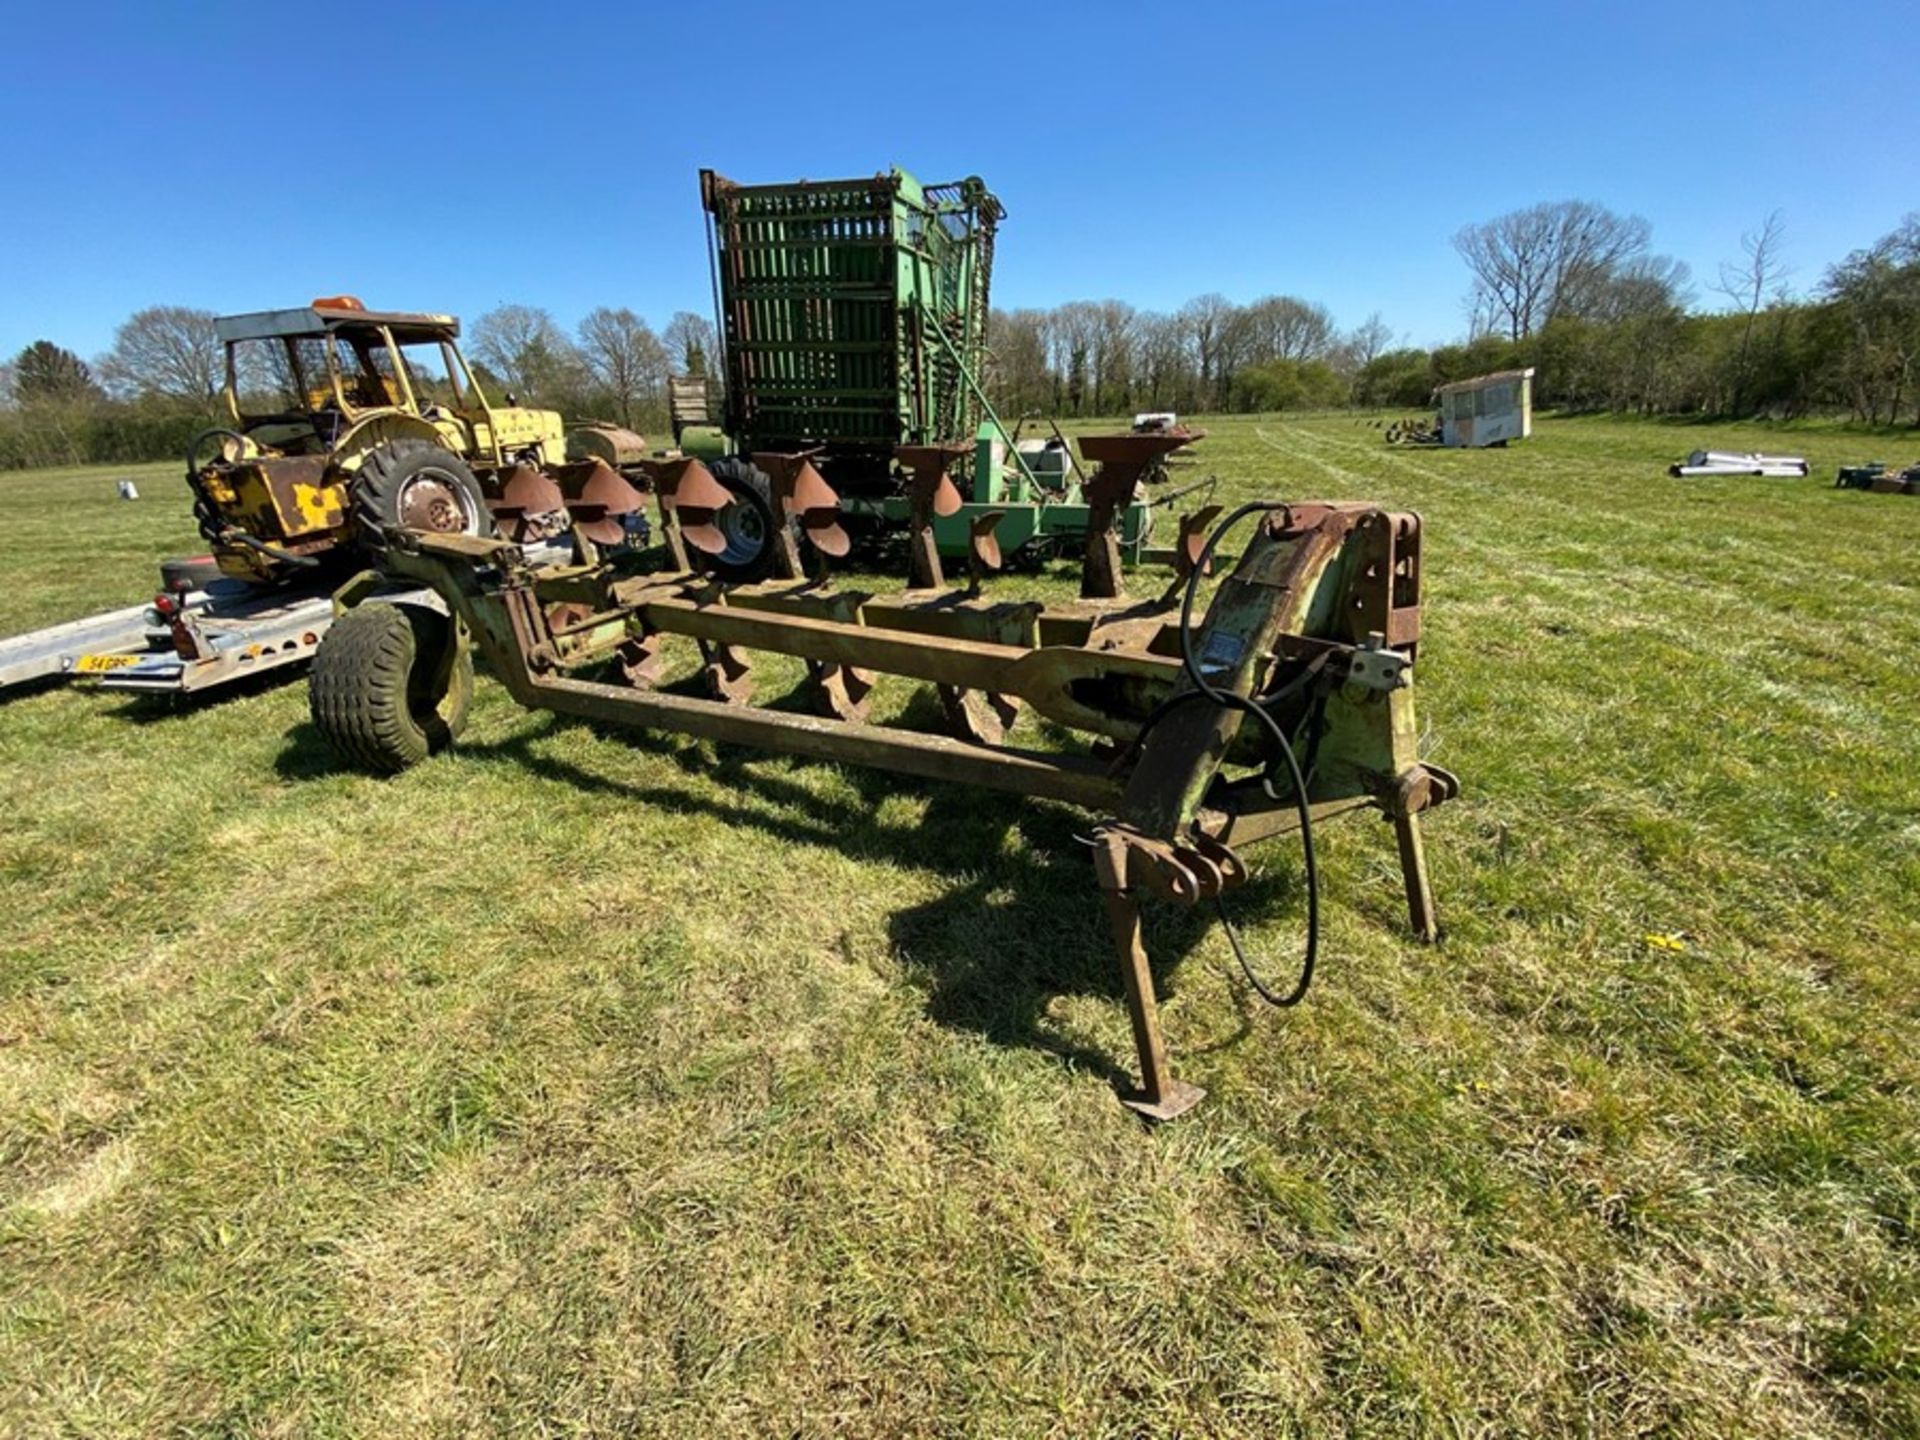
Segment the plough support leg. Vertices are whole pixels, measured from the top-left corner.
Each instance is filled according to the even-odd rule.
[[[1438,939],[1437,917],[1426,862],[1418,812],[1392,814],[1391,819],[1395,830],[1412,928],[1423,941],[1431,943]]]
[[[1202,1100],[1205,1090],[1173,1077],[1159,1023],[1156,994],[1143,939],[1138,899],[1126,887],[1128,858],[1125,848],[1109,842],[1096,851],[1096,863],[1111,930],[1119,960],[1139,1061],[1142,1083],[1139,1091],[1122,1096],[1122,1103],[1151,1120],[1174,1120]]]

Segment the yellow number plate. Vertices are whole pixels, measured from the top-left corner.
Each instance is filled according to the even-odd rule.
[[[98,654],[80,656],[75,662],[75,673],[101,673],[134,664],[140,657],[136,654]]]

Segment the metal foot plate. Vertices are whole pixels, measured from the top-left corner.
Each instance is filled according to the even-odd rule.
[[[1143,1092],[1134,1092],[1121,1096],[1121,1103],[1148,1119],[1161,1122],[1175,1119],[1194,1107],[1207,1093],[1203,1088],[1183,1081],[1175,1080],[1169,1083],[1160,1099],[1151,1099]]]

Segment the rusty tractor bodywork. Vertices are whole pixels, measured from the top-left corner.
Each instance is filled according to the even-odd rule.
[[[1090,831],[1095,875],[1105,899],[1138,1051],[1141,1086],[1124,1101],[1155,1120],[1182,1114],[1202,1093],[1172,1075],[1139,921],[1143,898],[1215,905],[1249,878],[1245,848],[1267,837],[1297,833],[1307,850],[1310,916],[1316,914],[1312,826],[1345,811],[1374,809],[1393,823],[1413,928],[1428,940],[1438,933],[1421,840],[1420,816],[1456,792],[1454,777],[1419,759],[1411,682],[1420,633],[1420,517],[1353,501],[1245,505],[1209,534],[1213,511],[1182,524],[1173,586],[1155,598],[1128,598],[1117,582],[1114,532],[1137,479],[1187,434],[1090,436],[1081,451],[1100,466],[1088,486],[1099,520],[1083,559],[1082,599],[1061,603],[997,596],[987,588],[999,562],[991,520],[973,527],[965,589],[947,586],[930,529],[949,460],[965,446],[912,447],[897,458],[917,480],[911,582],[903,592],[877,593],[802,577],[801,544],[835,557],[848,545],[834,493],[804,453],[762,453],[782,524],[778,579],[729,587],[694,571],[689,561],[723,543],[713,521],[729,497],[696,457],[657,461],[654,478],[668,556],[663,570],[583,552],[573,564],[536,568],[509,540],[394,531],[386,557],[389,573],[433,588],[460,623],[416,663],[428,674],[450,674],[469,640],[519,704],[591,719],[1067,802],[1105,817]],[[949,735],[869,723],[870,690],[881,671],[935,687]],[[359,681],[345,646],[315,662],[316,724],[344,752],[366,754],[367,735],[342,718]],[[805,660],[815,714],[753,706],[755,650]],[[697,646],[706,696],[657,689],[670,644]],[[1197,597],[1223,533],[1246,524],[1244,547],[1201,611]],[[1065,746],[1021,748],[1007,736],[1027,711],[1071,733]]]
[[[614,427],[600,426],[569,436],[556,412],[491,403],[458,347],[459,321],[452,315],[370,311],[353,297],[337,295],[294,309],[229,316],[215,323],[226,350],[225,425],[197,437],[187,461],[197,520],[225,574],[263,583],[336,566],[382,524],[474,535],[490,532],[489,511],[499,504],[520,515],[536,503],[557,514],[561,501],[551,490],[570,451],[577,460],[630,466],[645,442]],[[362,484],[370,457],[384,456],[388,483],[374,494]]]

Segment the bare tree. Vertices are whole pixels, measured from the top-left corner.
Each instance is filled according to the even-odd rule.
[[[1238,358],[1242,364],[1257,364],[1276,359],[1299,361],[1324,358],[1334,346],[1336,331],[1332,316],[1324,306],[1289,296],[1270,296],[1257,300],[1244,310],[1246,353]]]
[[[1099,307],[1090,301],[1071,301],[1056,307],[1051,314],[1047,334],[1054,373],[1063,382],[1064,394],[1055,406],[1075,415],[1088,413],[1093,408],[1093,351],[1099,323]]]
[[[113,347],[100,361],[101,376],[110,392],[124,398],[159,397],[205,410],[224,382],[223,348],[217,334],[213,312],[176,305],[158,305],[137,311],[117,328]]]
[[[723,367],[713,323],[705,317],[693,312],[680,311],[675,313],[666,326],[662,337],[671,364],[678,373],[693,375],[717,374]]]
[[[506,304],[484,313],[473,323],[471,347],[476,358],[522,402],[537,396],[552,398],[567,390],[577,379],[583,362],[546,309],[518,304]]]
[[[659,394],[668,369],[666,349],[645,322],[629,308],[598,307],[581,320],[578,330],[579,350],[594,378],[615,401],[621,425],[632,427],[636,402]]]
[[[1178,317],[1158,312],[1136,316],[1137,350],[1136,374],[1141,387],[1137,394],[1147,408],[1155,409],[1181,406],[1186,404],[1179,387],[1185,370],[1185,339],[1183,325]]]
[[[1650,255],[1634,258],[1615,267],[1604,279],[1592,285],[1584,297],[1578,318],[1604,324],[1679,311],[1692,299],[1690,269],[1685,263],[1671,257]]]
[[[1758,231],[1741,234],[1742,261],[1722,263],[1714,289],[1725,296],[1744,316],[1731,387],[1730,411],[1740,414],[1751,370],[1752,343],[1758,316],[1768,296],[1791,272],[1783,261],[1784,223],[1780,210],[1771,211]]]
[[[1617,276],[1644,258],[1651,238],[1651,226],[1643,217],[1619,215],[1591,202],[1573,201],[1554,206],[1555,220],[1552,280],[1545,319],[1590,317]]]
[[[1093,345],[1093,359],[1095,408],[1098,413],[1125,413],[1130,407],[1133,396],[1136,317],[1133,307],[1121,301],[1109,299],[1098,303],[1095,309]]]
[[[994,311],[990,321],[991,343],[987,361],[988,380],[1010,414],[1021,415],[1044,408],[1048,402],[1050,386],[1044,311],[1024,309],[1010,312]]]
[[[1475,330],[1503,328],[1513,340],[1530,334],[1543,307],[1547,283],[1550,228],[1542,206],[1538,206],[1460,229],[1453,242],[1475,279],[1470,303],[1475,317]]]
[[[1225,380],[1221,373],[1223,342],[1236,307],[1222,295],[1211,293],[1189,300],[1178,313],[1196,373],[1197,389],[1194,397],[1201,405],[1216,405],[1222,402],[1215,397],[1224,390]]]
[[[1590,201],[1546,202],[1460,229],[1453,242],[1475,278],[1469,307],[1515,340],[1525,338],[1556,317],[1579,317],[1623,264],[1645,252],[1652,229],[1641,217],[1621,216]]]
[[[1394,333],[1378,311],[1369,315],[1366,321],[1345,337],[1341,344],[1346,364],[1354,371],[1362,370],[1384,354],[1393,343]]]

